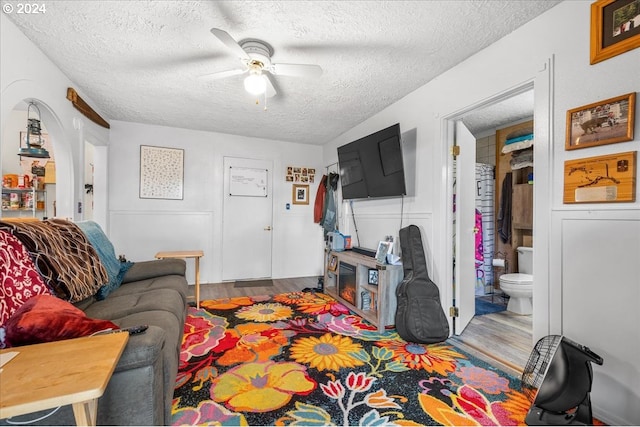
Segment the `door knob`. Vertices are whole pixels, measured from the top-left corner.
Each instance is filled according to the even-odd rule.
[[[268,226],[264,227],[264,230],[267,231],[271,231],[272,229],[272,227],[271,226]]]

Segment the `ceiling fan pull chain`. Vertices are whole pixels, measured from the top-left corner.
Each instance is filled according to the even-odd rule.
[[[265,90],[264,97],[264,111],[267,111],[267,97],[266,92]]]

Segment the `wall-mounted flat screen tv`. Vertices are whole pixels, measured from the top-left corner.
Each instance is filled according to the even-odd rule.
[[[406,195],[406,191],[401,141],[401,135],[399,123],[349,143],[338,148],[338,156],[342,194],[343,199],[356,199],[371,198],[394,197]]]

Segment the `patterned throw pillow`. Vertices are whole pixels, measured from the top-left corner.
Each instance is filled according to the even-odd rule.
[[[102,285],[108,281],[108,275],[97,254],[80,228],[71,221],[59,219],[51,219],[43,221],[15,222],[6,222],[0,221],[0,230],[4,230],[9,232],[19,239],[29,252],[38,270],[49,287],[57,297],[72,302],[76,302],[93,296]]]
[[[0,230],[0,327],[4,326],[9,317],[29,299],[37,295],[50,293],[41,276],[36,270],[33,262],[26,249],[18,239],[9,233]]]

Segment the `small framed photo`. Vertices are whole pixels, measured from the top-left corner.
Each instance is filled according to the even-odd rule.
[[[293,199],[293,204],[308,205],[309,203],[309,185],[293,184],[293,191],[292,195]]]
[[[567,111],[567,117],[565,149],[571,150],[621,142],[633,140],[636,93],[631,93],[608,99],[573,109]]]
[[[333,255],[331,255],[330,260],[329,258],[328,269],[331,271],[335,272],[337,268],[338,260],[337,256]]]
[[[386,261],[386,257],[388,253],[390,253],[392,248],[393,242],[384,241],[380,241],[376,252],[375,258],[378,263],[384,264]]]
[[[590,63],[594,64],[634,49],[640,47],[640,6],[637,0],[596,0],[591,6]]]
[[[368,284],[373,285],[378,285],[378,273],[379,273],[377,269],[368,269]]]

